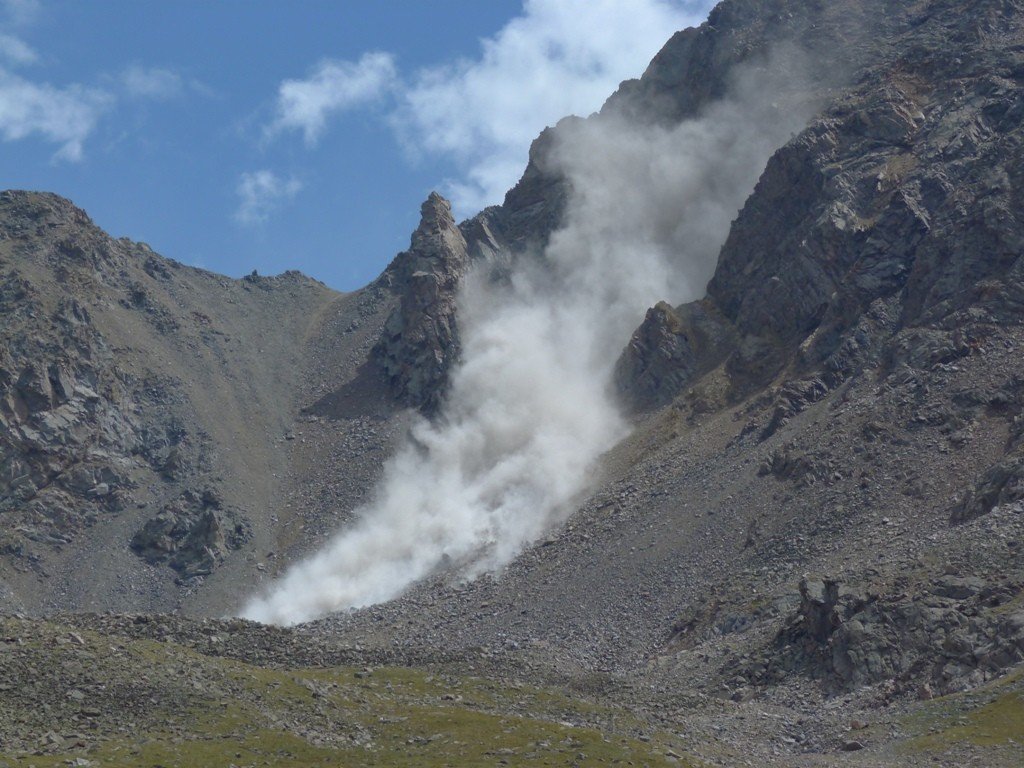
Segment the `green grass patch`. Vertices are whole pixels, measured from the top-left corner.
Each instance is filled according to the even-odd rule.
[[[666,752],[683,753],[670,734],[653,734],[634,713],[553,690],[425,669],[383,668],[276,669],[213,656],[169,642],[109,638],[84,632],[85,643],[54,643],[38,637],[20,647],[25,662],[55,667],[71,659],[92,659],[76,685],[89,692],[81,705],[57,689],[46,703],[57,716],[51,728],[56,734],[81,733],[59,747],[42,742],[19,753],[0,754],[0,766],[48,768],[71,765],[81,758],[108,768],[150,768],[180,766],[289,766],[296,768],[339,766],[421,767],[634,765],[640,767],[694,765]],[[15,716],[39,702],[0,698],[0,709]],[[55,638],[63,638],[68,631],[56,626],[45,628]],[[40,733],[20,733],[23,743],[34,744]],[[113,642],[122,652],[115,663],[107,657]],[[82,707],[94,710],[87,725],[81,719]]]
[[[905,744],[909,751],[939,752],[958,745],[971,745],[981,747],[1004,747],[1019,748],[1024,754],[1024,670],[1020,670],[971,692],[942,697],[923,705],[921,711],[907,718],[904,724],[914,736]]]

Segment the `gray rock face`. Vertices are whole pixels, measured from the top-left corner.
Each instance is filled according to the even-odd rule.
[[[937,695],[963,690],[999,674],[1002,670],[1024,660],[1024,623],[1019,612],[989,611],[985,606],[1000,605],[1015,588],[997,587],[977,578],[946,577],[935,580],[928,593],[888,597],[858,594],[844,589],[835,581],[806,579],[800,583],[801,604],[797,615],[783,631],[779,639],[787,648],[775,663],[779,669],[795,664],[823,679],[830,689],[848,690],[889,680],[913,688],[924,685]]]
[[[433,192],[421,208],[421,223],[413,234],[410,249],[397,256],[386,272],[400,298],[398,306],[388,319],[381,338],[370,354],[383,373],[395,397],[406,404],[430,412],[436,410],[444,393],[449,370],[458,358],[460,346],[456,316],[457,291],[470,265],[466,239],[452,217],[450,203]],[[491,235],[484,221],[478,224],[479,242],[486,244]]]
[[[690,382],[718,365],[728,353],[734,340],[730,324],[715,312],[714,307],[699,301],[674,310],[666,301],[648,310],[644,323],[637,330],[617,362],[614,378],[618,392],[629,407],[636,411],[652,410],[670,403]]]
[[[761,341],[753,356],[738,354],[732,362],[733,372],[759,362],[769,370],[781,370],[801,344],[800,365],[817,366],[836,353],[876,300],[896,299],[897,327],[942,330],[952,327],[968,307],[984,305],[986,314],[1013,314],[1015,272],[1024,230],[1014,213],[1013,179],[1020,165],[1022,124],[1004,116],[1022,96],[1018,55],[980,27],[1005,24],[1008,35],[1021,19],[1010,14],[1001,22],[1001,3],[980,3],[979,17],[965,25],[959,5],[933,2],[926,13],[893,14],[891,21],[905,51],[868,67],[861,83],[843,93],[809,129],[774,156],[732,230],[708,293],[744,336]],[[931,53],[941,40],[957,46],[968,68]],[[964,26],[978,29],[979,38]]]
[[[518,182],[506,195],[502,205],[494,209],[492,215],[500,228],[504,239],[510,249],[518,252],[539,253],[547,243],[549,237],[561,224],[569,199],[569,184],[551,158],[552,149],[556,146],[559,126],[544,129],[531,145],[526,169]],[[580,118],[563,118],[570,122]]]
[[[839,583],[829,580],[803,579],[799,585],[801,601],[799,611],[802,621],[801,630],[819,643],[825,643],[842,622],[839,610]]]
[[[77,296],[47,296],[14,268],[7,256],[0,265],[0,309],[5,321],[0,336],[0,512],[6,519],[6,546],[13,551],[24,551],[20,539],[62,543],[98,516],[121,511],[134,484],[131,475],[134,458],[158,451],[156,432],[144,433],[137,418],[138,405],[129,394],[137,384],[116,367],[113,350],[96,328],[91,313]],[[77,266],[110,269],[123,264],[125,257],[94,229],[84,213],[55,196],[30,196],[4,192],[0,197],[0,242],[15,252],[42,245],[41,257],[63,274],[72,275]],[[84,230],[81,239],[61,234],[61,230]]]
[[[1000,505],[1018,503],[1024,500],[1024,457],[1017,455],[1006,457],[988,470],[984,474],[956,508],[951,517],[952,523],[962,523],[987,514]]]
[[[615,371],[615,381],[620,393],[636,409],[654,408],[666,404],[679,392],[683,384],[692,376],[695,364],[695,356],[681,320],[669,304],[661,302],[647,312],[644,322],[634,333],[630,342],[617,364]]]
[[[130,545],[135,553],[150,563],[167,563],[179,573],[182,580],[208,575],[224,560],[225,556],[245,543],[251,535],[243,516],[234,510],[224,510],[222,499],[213,491],[208,490],[200,494],[188,491],[166,506],[133,536]]]
[[[910,6],[879,2],[800,3],[777,0],[734,0],[720,4],[703,27],[678,33],[657,56],[641,80],[626,82],[606,106],[649,120],[675,120],[694,114],[725,91],[731,66],[763,53],[776,41],[801,39],[812,63],[810,82],[796,86],[819,94],[827,105],[809,127],[774,155],[730,231],[704,303],[737,331],[724,353],[732,400],[741,400],[777,379],[818,379],[829,390],[864,368],[880,364],[934,365],[967,354],[987,322],[1018,322],[1024,286],[1020,278],[1024,224],[1018,216],[1024,133],[1018,114],[1024,101],[1019,50],[1014,44],[1022,27],[1020,3],[980,2],[965,20],[961,4],[945,0]],[[668,403],[682,379],[692,382],[693,357],[681,354],[673,363],[679,372],[658,371],[666,389],[650,402]],[[644,389],[647,366],[630,364],[635,382],[619,381],[620,390]],[[841,72],[853,85],[827,81],[827,71]],[[652,330],[646,322],[635,341]]]

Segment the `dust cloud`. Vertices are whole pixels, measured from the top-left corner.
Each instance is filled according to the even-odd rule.
[[[709,106],[699,117],[671,127],[640,126],[620,115],[605,112],[585,120],[571,119],[560,123],[550,158],[570,181],[571,193],[562,228],[553,234],[543,254],[518,254],[507,280],[490,280],[488,264],[479,264],[467,279],[460,296],[460,328],[464,349],[439,419],[416,423],[407,441],[388,464],[374,500],[358,513],[358,520],[247,605],[241,615],[267,623],[292,624],[394,598],[416,582],[443,569],[462,579],[501,569],[521,551],[570,514],[590,486],[599,457],[630,431],[609,384],[615,361],[648,307],[666,297],[676,304],[702,297],[731,222],[753,189],[771,154],[804,126],[812,111],[808,103],[775,101],[805,75],[791,53],[742,68],[728,97]]]

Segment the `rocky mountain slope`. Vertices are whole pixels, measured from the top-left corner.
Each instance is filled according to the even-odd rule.
[[[399,255],[374,284],[352,295],[338,293],[297,273],[233,280],[169,261],[142,244],[110,238],[69,202],[50,194],[8,191],[0,196],[0,301],[5,319],[0,350],[0,477],[5,528],[0,560],[0,582],[7,605],[37,614],[58,610],[184,610],[217,615],[233,611],[261,578],[335,529],[373,486],[382,462],[407,419],[405,405],[433,409],[443,392],[446,372],[458,353],[453,294],[470,258],[498,248],[484,222],[466,224],[463,236],[443,198],[430,196],[409,251]]]
[[[1024,4],[1017,0],[796,2],[792,0],[725,0],[702,27],[674,35],[640,80],[625,82],[602,110],[645,124],[692,118],[725,93],[736,67],[795,45],[810,64],[783,96],[819,105],[809,125],[774,154],[732,226],[704,298],[688,304],[660,295],[624,348],[613,381],[637,429],[605,457],[593,491],[564,526],[527,550],[503,572],[466,583],[441,572],[391,603],[324,619],[294,633],[195,620],[64,616],[62,626],[24,619],[4,625],[12,640],[35,632],[64,637],[62,655],[103,642],[143,655],[140,636],[176,643],[167,653],[208,669],[216,684],[199,681],[200,700],[236,685],[218,658],[236,658],[283,685],[293,665],[413,665],[577,691],[639,718],[623,730],[609,717],[582,720],[610,733],[656,739],[659,760],[697,759],[724,765],[1020,765],[1024,644],[1024,325],[1024,206]],[[297,274],[232,280],[167,261],[140,244],[110,239],[68,202],[46,194],[6,192],[0,200],[0,504],[0,586],[7,611],[170,611],[219,617],[345,522],[368,493],[415,410],[434,416],[460,352],[457,290],[474,262],[502,276],[517,259],[533,258],[560,224],[573,191],[550,154],[568,128],[556,125],[537,138],[524,177],[500,205],[458,225],[443,198],[430,196],[410,245],[371,286],[344,296]],[[331,692],[302,743],[323,746],[323,717],[355,718]],[[0,705],[21,712],[33,702],[19,673],[0,690]],[[55,760],[74,759],[53,740],[42,749]],[[25,723],[7,735],[30,752]],[[223,654],[209,632],[241,644]],[[489,712],[517,714],[505,695]],[[288,720],[267,709],[260,723]],[[508,762],[530,750],[516,742]]]
[[[9,192],[2,195],[3,341],[0,364],[4,393],[2,411],[4,550],[3,579],[14,603],[45,611],[57,607],[174,606],[179,599],[174,577],[183,584],[205,577],[243,546],[268,545],[259,523],[271,511],[260,501],[278,493],[276,442],[289,428],[279,405],[291,399],[298,371],[292,340],[306,336],[308,317],[318,317],[333,293],[299,274],[234,281],[169,262],[144,245],[110,239],[68,202],[51,195]]]

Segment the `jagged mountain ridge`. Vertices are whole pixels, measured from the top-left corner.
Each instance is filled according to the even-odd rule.
[[[566,527],[523,555],[501,578],[454,586],[439,576],[392,604],[325,621],[311,631],[410,658],[482,648],[484,659],[533,675],[584,676],[598,669],[657,710],[708,711],[736,728],[728,736],[742,753],[744,727],[733,714],[782,707],[795,737],[772,748],[829,755],[842,742],[819,697],[840,692],[849,698],[837,717],[1000,680],[1024,655],[1020,426],[1021,154],[1022,4],[1010,1],[896,3],[729,0],[703,26],[675,35],[639,81],[624,84],[606,108],[666,122],[695,114],[725,90],[731,67],[763,57],[780,40],[805,39],[827,68],[844,61],[843,77],[798,84],[825,103],[809,127],[776,153],[734,224],[704,300],[679,307],[659,296],[617,366],[617,384],[641,420],[637,432],[607,457],[602,483]],[[273,573],[338,526],[371,486],[380,460],[405,424],[404,406],[435,410],[459,347],[454,295],[469,262],[537,253],[559,223],[571,191],[545,156],[561,130],[555,126],[537,139],[524,177],[501,205],[457,226],[440,198],[429,198],[410,248],[364,291],[342,297],[296,276],[235,282],[170,265],[138,246],[106,240],[66,204],[49,197],[6,196],[8,208],[61,209],[59,224],[10,226],[3,306],[20,308],[36,335],[68,334],[61,348],[108,365],[63,366],[59,352],[21,343],[16,366],[3,360],[5,393],[21,399],[4,412],[42,421],[67,414],[98,426],[100,450],[114,446],[144,479],[121,484],[112,457],[88,453],[76,465],[32,468],[96,520],[68,526],[64,542],[34,541],[4,555],[13,605],[41,596],[39,607],[183,608],[200,614],[230,610],[233,594]],[[282,339],[304,338],[286,367],[293,383],[254,393],[268,426],[242,434],[286,471],[256,505],[231,486],[248,477],[222,455],[236,435],[203,435],[205,422],[184,422],[191,440],[214,447],[185,453],[185,467],[200,466],[188,486],[162,476],[167,444],[122,435],[115,382],[165,422],[195,410],[199,381],[172,382],[152,407],[133,377],[145,380],[151,364],[112,368],[103,348],[132,349],[114,330],[146,328],[147,354],[194,330],[180,318],[193,308],[176,285],[205,286],[208,309],[234,298],[254,315],[270,313]],[[59,593],[53,571],[70,583],[92,564],[91,536],[122,517],[132,520],[104,550],[143,588],[119,585],[103,594]],[[174,518],[218,519],[224,544],[201,523],[177,536],[199,555],[196,568],[207,571],[206,548],[218,562],[211,574],[175,569],[160,542],[150,565],[129,550],[134,534],[166,511],[152,538],[175,540]],[[12,509],[23,515],[48,487],[4,457]],[[241,369],[261,378],[258,355],[213,364],[215,390]],[[219,347],[196,328],[195,340],[176,356]],[[250,522],[232,550],[228,537],[233,514]],[[288,326],[288,302],[302,307],[306,325]],[[42,255],[52,276],[20,273]],[[214,330],[236,316],[205,311]],[[79,463],[98,475],[70,484]],[[32,307],[31,296],[46,296],[46,312]]]

